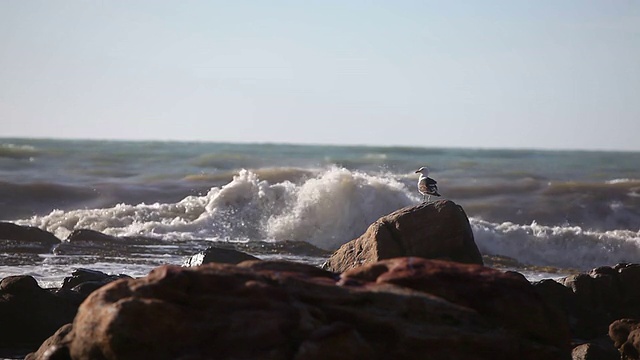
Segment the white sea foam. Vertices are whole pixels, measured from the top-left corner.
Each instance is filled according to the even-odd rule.
[[[597,231],[586,230],[578,226],[544,226],[534,222],[528,225],[515,224],[508,222],[498,224],[471,217],[470,221],[479,250],[484,254],[502,255],[514,258],[525,264],[543,265],[586,270],[597,266],[610,265],[623,262],[640,262],[640,231],[636,232],[629,230]]]
[[[113,207],[101,209],[56,210],[45,216],[34,217],[19,223],[45,228],[64,240],[72,230],[85,228],[121,236],[158,236],[171,241],[199,239],[209,240],[246,241],[260,240],[275,241],[287,240],[306,241],[323,249],[332,250],[360,235],[378,218],[395,210],[419,202],[416,189],[409,189],[398,175],[386,174],[371,174],[332,166],[296,183],[288,181],[271,183],[261,179],[254,171],[242,170],[226,185],[212,188],[203,196],[189,196],[175,203],[135,204],[119,204]],[[525,264],[544,265],[584,269],[621,262],[640,262],[640,231],[628,230],[597,231],[571,225],[546,226],[533,222],[527,225],[508,222],[495,223],[472,217],[470,221],[481,253],[509,256]],[[611,202],[609,212],[621,219],[634,217],[618,202]]]
[[[45,216],[35,217],[19,223],[41,227],[64,239],[75,229],[92,229],[112,235],[127,236],[143,235],[148,236],[158,235],[174,240],[198,238],[217,240],[247,241],[252,240],[291,240],[306,241],[324,249],[334,249],[364,232],[369,224],[385,214],[415,202],[417,198],[402,183],[390,176],[375,176],[342,168],[332,167],[299,185],[286,181],[274,184],[259,179],[255,173],[243,169],[226,186],[212,188],[205,196],[190,196],[176,203],[139,204],[135,205],[119,204],[111,208],[66,211],[56,210]]]

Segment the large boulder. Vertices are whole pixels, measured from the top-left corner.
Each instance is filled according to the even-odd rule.
[[[267,261],[244,262],[238,265],[210,264],[194,267],[163,266],[155,269],[145,278],[119,280],[105,286],[91,294],[81,306],[69,333],[61,339],[51,339],[47,348],[38,351],[59,359],[280,359],[526,359],[569,359],[568,339],[559,334],[562,323],[544,310],[535,294],[515,275],[499,275],[498,270],[413,258],[371,265],[368,270],[339,276],[309,265]],[[508,311],[492,310],[494,300],[500,306],[515,308],[521,305],[533,314],[522,314],[520,321]],[[479,284],[469,288],[469,294],[461,294],[462,290],[469,282],[467,275]],[[497,290],[504,284],[524,293]],[[527,324],[535,316],[551,316]],[[46,358],[35,353],[29,359]]]
[[[336,272],[342,272],[365,264],[396,257],[414,256],[432,259],[444,259],[464,263],[483,264],[482,257],[475,243],[473,233],[463,208],[448,199],[404,208],[382,217],[370,226],[363,235],[341,246],[329,259],[324,265],[325,269]]]

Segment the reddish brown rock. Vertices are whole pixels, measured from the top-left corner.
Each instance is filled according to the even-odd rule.
[[[475,243],[472,231],[467,217],[462,207],[447,199],[435,202],[422,204],[401,209],[382,217],[370,226],[362,236],[343,245],[332,255],[325,265],[325,269],[336,272],[342,272],[362,265],[396,257],[414,256],[433,259],[444,259],[464,263],[483,264],[482,258]]]
[[[480,305],[481,299],[471,300],[470,296],[451,292],[443,287],[461,290],[465,282],[455,274],[473,275],[480,284],[469,289],[478,297],[487,296],[486,301],[503,301],[508,291],[489,297],[493,281],[520,283],[515,275],[505,275],[504,279],[495,273],[458,264],[439,264],[440,272],[429,273],[429,260],[414,259],[405,261],[416,269],[414,273],[406,266],[407,282],[401,281],[400,263],[391,271],[372,265],[371,272],[338,280],[335,274],[306,265],[265,261],[244,262],[238,265],[211,264],[190,268],[166,266],[155,269],[146,278],[115,281],[92,293],[81,306],[73,323],[73,329],[61,340],[50,345],[55,354],[68,354],[70,359],[294,359],[298,360],[333,359],[569,359],[569,352],[561,340],[550,340],[536,333],[540,320],[532,325],[514,325],[496,309],[494,313]],[[527,289],[524,295],[511,293],[512,308],[521,305],[529,311],[528,304],[537,300],[525,299]],[[428,287],[418,285],[418,281],[428,279],[430,275],[435,277]],[[449,295],[451,302],[432,294]],[[524,314],[521,321],[531,321]],[[448,282],[445,273],[452,274]],[[558,330],[548,329],[551,334]]]
[[[38,350],[34,353],[28,354],[25,358],[25,360],[45,359],[50,360],[61,360],[69,358],[68,349],[64,344],[66,344],[66,338],[72,329],[72,324],[66,324],[56,331],[52,336],[45,340]]]
[[[532,285],[520,274],[512,272],[504,272],[478,265],[464,264],[435,260],[428,260],[410,257],[386,260],[342,273],[342,282],[363,281],[381,284],[387,283],[402,286],[441,297],[453,303],[470,308],[525,337],[561,348],[569,349],[570,336],[568,324],[563,314],[547,304]]]
[[[609,336],[614,342],[614,346],[619,349],[619,351],[623,359],[634,360],[640,359],[640,320],[634,319],[621,319],[612,323],[609,328]]]

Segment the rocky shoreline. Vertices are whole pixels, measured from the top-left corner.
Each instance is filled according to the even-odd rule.
[[[195,256],[184,266],[161,265],[146,276],[135,279],[125,275],[111,275],[84,269],[77,269],[58,289],[42,289],[32,276],[9,276],[0,281],[0,357],[36,359],[326,359],[584,359],[639,359],[640,346],[640,266],[636,264],[620,264],[554,280],[530,282],[519,273],[484,267],[464,210],[450,201],[439,201],[398,210],[376,221],[362,236],[340,247],[321,268],[287,261],[264,261],[236,250],[213,248]],[[17,247],[30,242],[49,246],[54,243],[53,235],[38,229],[0,222],[0,241],[15,243]],[[82,239],[100,238],[109,242],[107,235],[85,230],[74,235]]]

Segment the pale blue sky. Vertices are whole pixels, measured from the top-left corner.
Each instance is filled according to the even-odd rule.
[[[514,148],[599,149],[640,150],[640,1],[329,1],[96,1],[44,1],[0,0],[0,137],[32,137],[185,140],[213,141]]]

